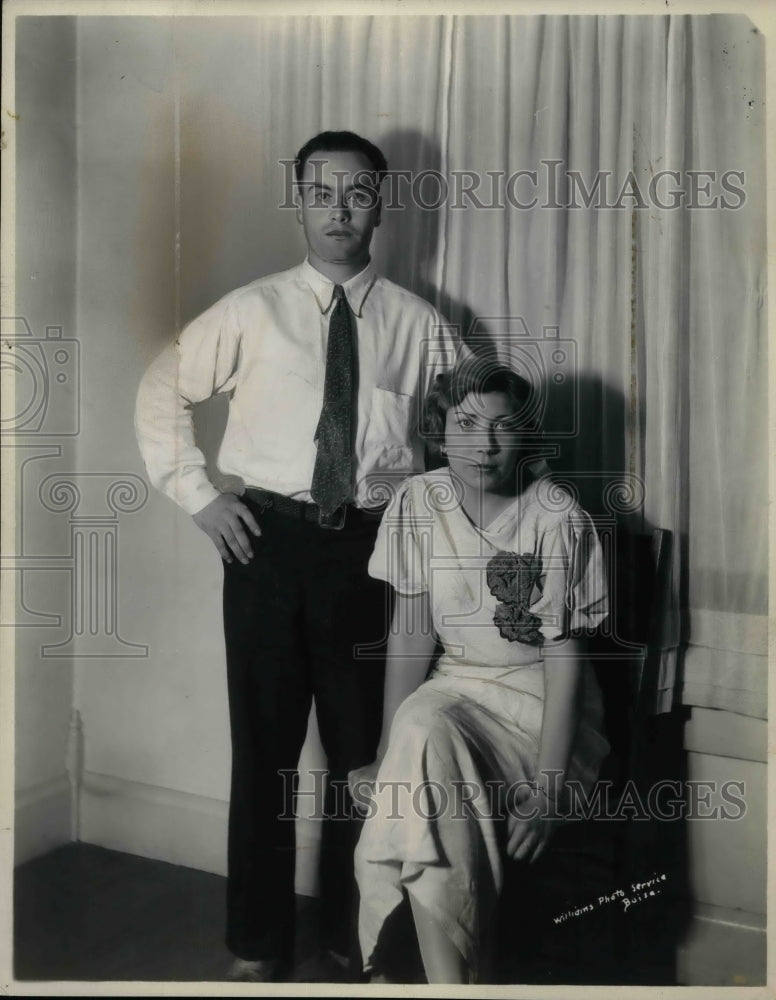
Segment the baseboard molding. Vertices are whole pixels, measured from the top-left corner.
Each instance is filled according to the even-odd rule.
[[[87,771],[83,775],[80,838],[83,842],[221,875],[226,875],[226,856],[228,803],[217,799]],[[317,895],[318,835],[315,821],[299,819],[297,823],[297,852],[296,891],[303,895]]]
[[[764,915],[716,906],[698,904],[689,929],[677,952],[677,978],[680,985],[693,986],[757,986],[766,984],[766,919]]]
[[[71,841],[71,790],[68,776],[64,774],[56,778],[17,792],[15,802],[14,863],[19,865]]]
[[[83,778],[81,805],[81,840],[95,845],[224,875],[226,871],[226,844],[228,805],[225,801],[86,771]],[[766,942],[765,915],[745,911],[698,903],[689,929],[677,952],[677,981],[684,986],[722,986],[763,985],[766,981]],[[66,775],[16,794],[15,861],[17,865],[70,841],[70,786]],[[302,819],[296,821],[298,851],[296,891],[302,895],[317,896],[318,825],[315,821]]]

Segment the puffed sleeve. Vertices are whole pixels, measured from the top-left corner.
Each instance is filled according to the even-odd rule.
[[[553,640],[569,631],[594,628],[607,617],[609,610],[608,595],[601,546],[591,518],[584,510],[575,506],[542,535],[539,546],[542,567],[539,584],[540,596],[528,609],[543,621],[539,628],[546,641]]]
[[[412,477],[401,484],[386,508],[378,532],[374,550],[369,563],[368,572],[373,577],[390,583],[397,592],[408,596],[421,594],[428,590],[428,538],[415,516],[412,499],[412,483],[420,477]]]

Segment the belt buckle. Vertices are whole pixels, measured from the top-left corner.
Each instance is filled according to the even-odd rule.
[[[346,506],[343,504],[328,514],[319,509],[318,514],[318,523],[321,528],[329,530],[341,530],[344,528],[346,516]]]

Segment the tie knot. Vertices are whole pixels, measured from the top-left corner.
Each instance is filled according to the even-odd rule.
[[[333,297],[336,301],[340,301],[344,299],[345,295],[343,287],[338,284],[334,286]]]

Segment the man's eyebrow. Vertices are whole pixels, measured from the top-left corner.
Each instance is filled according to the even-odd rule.
[[[302,186],[315,189],[316,190],[330,192],[342,186],[339,183],[331,185],[312,180],[314,181],[303,181],[297,182]],[[356,189],[361,190],[374,190],[377,185],[373,182],[363,183],[357,179],[356,182],[343,188],[345,192]]]

